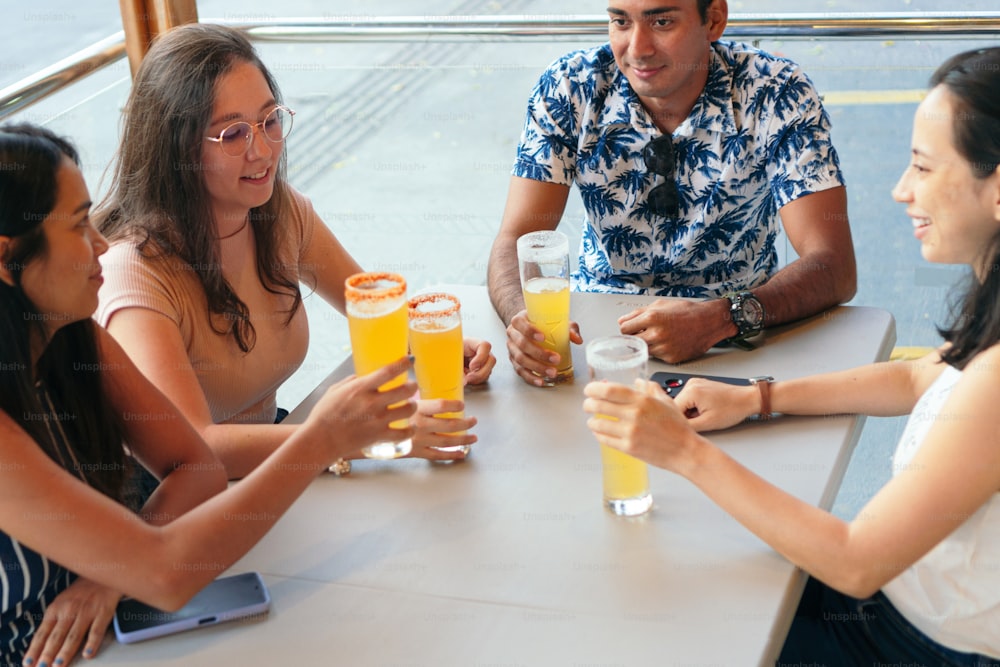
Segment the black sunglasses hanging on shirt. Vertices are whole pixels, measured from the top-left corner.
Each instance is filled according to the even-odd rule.
[[[670,135],[663,135],[650,141],[643,149],[643,158],[647,169],[651,172],[665,178],[665,182],[650,190],[647,198],[648,206],[655,214],[666,217],[677,218],[679,211],[679,194],[675,179],[676,163],[674,146]]]

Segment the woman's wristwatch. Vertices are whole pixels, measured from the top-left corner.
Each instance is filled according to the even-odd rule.
[[[759,389],[761,400],[760,412],[756,415],[756,419],[762,421],[770,420],[773,416],[771,409],[770,386],[774,379],[772,376],[755,376],[748,379],[751,384]]]

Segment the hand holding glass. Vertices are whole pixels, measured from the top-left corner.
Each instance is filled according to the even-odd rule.
[[[652,507],[652,497],[649,491],[647,464],[602,443],[601,447],[603,478],[603,494],[606,507],[616,515],[631,516],[642,514]],[[636,336],[618,335],[598,338],[587,344],[586,355],[591,381],[606,381],[634,387],[637,379],[647,379],[648,348],[646,342]],[[599,414],[598,418],[613,419]]]
[[[433,399],[464,400],[464,351],[459,299],[453,295],[441,293],[432,293],[414,297],[409,302],[409,336],[411,353],[414,357],[414,369],[421,399]],[[467,444],[453,447],[439,447],[443,451],[461,451],[467,454],[469,450]],[[461,412],[436,413],[435,417],[460,418],[465,414]],[[465,434],[459,431],[455,434]]]
[[[407,308],[405,279],[396,273],[359,273],[348,278],[345,283],[346,306],[355,372],[359,375],[368,374],[407,355]],[[412,443],[409,439],[398,442],[378,442],[363,448],[362,452],[367,458],[390,459],[405,456],[412,450]],[[378,388],[382,391],[399,386],[405,382],[407,375],[401,374]],[[408,420],[400,420],[389,425],[395,428],[406,428]]]
[[[545,385],[550,386],[568,380],[573,376],[573,369],[569,335],[570,315],[570,281],[568,247],[568,238],[559,231],[538,231],[523,235],[516,241],[522,291],[529,321],[544,334],[545,338],[541,346],[560,355],[555,378],[544,376]]]

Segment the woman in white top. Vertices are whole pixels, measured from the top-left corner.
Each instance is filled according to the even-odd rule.
[[[285,182],[284,140],[291,128],[293,111],[283,106],[277,84],[245,36],[235,28],[191,23],[166,32],[155,41],[138,71],[124,111],[123,133],[108,197],[95,211],[95,222],[113,244],[105,260],[106,278],[97,317],[150,379],[179,407],[224,463],[231,479],[245,476],[297,428],[277,422],[276,390],[302,364],[309,341],[300,283],[344,313],[344,280],[362,269],[320,219],[308,199]],[[458,459],[477,438],[464,432],[475,424],[475,419],[433,419],[435,414],[462,410],[460,401],[423,401],[417,421],[412,455],[432,459]],[[487,379],[495,362],[487,342],[466,341],[468,383],[481,383]]]
[[[940,330],[946,343],[922,360],[876,364],[848,371],[773,383],[768,409],[760,389],[693,381],[672,402],[650,382],[637,389],[601,383],[588,384],[584,410],[618,417],[619,421],[591,418],[588,425],[602,442],[685,477],[768,544],[812,576],[778,664],[872,665],[877,664],[993,665],[1000,659],[1000,229],[1000,47],[962,53],[943,64],[931,78],[931,90],[915,113],[911,161],[892,194],[905,208],[926,261],[971,266],[970,284],[948,328]],[[849,523],[786,494],[738,464],[699,433],[737,425],[751,415],[772,411],[784,414],[860,413],[878,416],[912,415],[894,456],[893,477]]]

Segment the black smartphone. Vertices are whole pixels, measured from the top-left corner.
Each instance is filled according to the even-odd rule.
[[[741,386],[747,386],[751,385],[750,379],[746,378],[683,373],[671,371],[660,371],[652,374],[651,380],[660,385],[671,398],[675,398],[689,380],[695,378],[702,378],[708,380]]]
[[[113,622],[116,636],[120,643],[132,643],[196,628],[266,613],[271,605],[269,593],[259,573],[252,572],[216,579],[195,595],[187,605],[175,612],[165,612],[128,597],[119,602]]]

